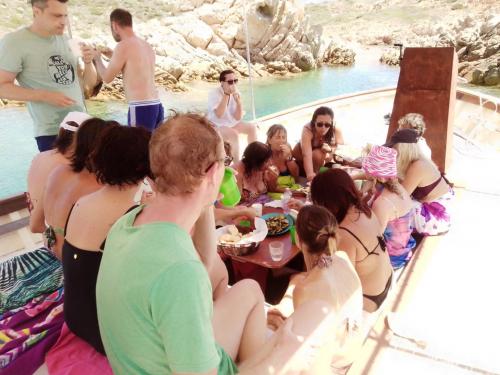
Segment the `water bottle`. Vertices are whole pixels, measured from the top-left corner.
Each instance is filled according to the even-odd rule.
[[[292,196],[292,193],[290,189],[288,188],[286,188],[286,189],[282,196],[282,201],[281,199],[283,211],[285,214],[289,214],[290,210],[290,209],[288,206],[290,200]]]

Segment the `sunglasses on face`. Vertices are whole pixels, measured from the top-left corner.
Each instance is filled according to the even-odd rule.
[[[324,122],[318,122],[314,125],[319,128],[324,128],[322,127],[328,128],[332,126],[332,123]]]
[[[229,166],[232,162],[233,161],[233,157],[231,156],[225,156],[224,160],[224,164],[225,166]]]
[[[234,80],[230,80],[224,81],[230,85],[232,85],[238,83],[238,79],[232,79]]]

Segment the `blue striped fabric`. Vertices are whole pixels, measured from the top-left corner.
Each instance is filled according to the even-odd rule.
[[[63,286],[63,279],[62,264],[51,251],[45,248],[40,248],[17,256],[0,263],[0,314],[13,309],[23,306],[32,299],[42,294],[50,293]]]

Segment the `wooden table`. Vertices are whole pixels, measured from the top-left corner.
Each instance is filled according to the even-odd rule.
[[[247,262],[252,263],[265,268],[274,269],[282,268],[300,252],[297,246],[291,244],[291,240],[290,231],[280,236],[269,236],[262,242],[260,244],[256,252],[252,254],[243,256],[229,256],[234,260],[245,263]],[[275,241],[281,241],[284,245],[283,258],[279,261],[273,261],[270,254],[269,247],[269,243]],[[278,212],[279,213],[283,213],[282,209],[263,207],[263,214]]]

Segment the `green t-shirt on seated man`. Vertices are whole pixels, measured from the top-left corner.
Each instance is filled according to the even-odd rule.
[[[85,112],[84,100],[77,72],[77,59],[69,47],[67,37],[60,35],[56,35],[48,37],[42,37],[32,32],[27,28],[23,28],[4,36],[0,43],[0,69],[6,71],[17,74],[16,79],[23,88],[40,89],[59,92],[69,97],[75,101],[74,105],[67,107],[61,107],[53,106],[44,102],[27,102],[28,110],[34,122],[34,137],[56,135],[59,130],[59,125],[67,114],[72,111]]]
[[[212,325],[213,306],[211,285],[207,272],[198,257],[190,236],[177,225],[164,222],[151,223],[135,227],[133,223],[143,207],[138,207],[117,221],[108,234],[98,276],[96,292],[99,326],[106,353],[115,374],[170,374],[174,372],[185,372],[202,373],[218,367],[218,374],[234,374],[238,371],[231,358],[215,341]]]

